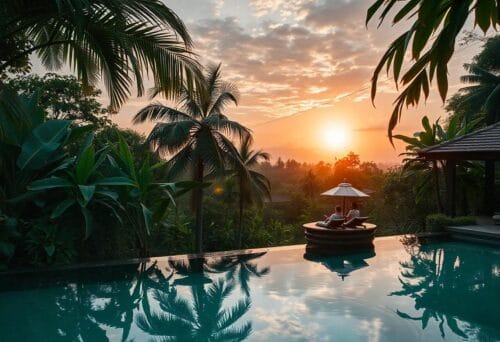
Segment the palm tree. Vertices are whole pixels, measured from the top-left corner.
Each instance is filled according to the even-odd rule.
[[[484,121],[487,126],[500,120],[500,76],[497,70],[492,69],[490,70],[484,68],[478,64],[473,63],[471,64],[466,64],[465,69],[470,73],[461,77],[461,81],[472,85],[460,89],[460,92],[464,94],[462,97],[462,103],[471,107],[478,104],[483,105],[479,108],[484,112]],[[485,183],[483,204],[485,213],[490,215],[493,211],[495,172],[495,165],[493,161],[485,161]]]
[[[233,175],[237,180],[239,188],[239,219],[238,230],[236,238],[238,248],[242,247],[242,226],[244,205],[256,203],[262,206],[263,200],[271,198],[270,190],[271,186],[269,180],[262,174],[251,169],[259,164],[260,161],[269,161],[270,155],[262,150],[255,151],[251,149],[252,141],[251,136],[247,135],[242,141],[238,152],[239,156],[238,162],[234,166]]]
[[[171,173],[173,177],[183,174],[189,168],[193,171],[193,181],[203,182],[207,173],[216,174],[222,174],[228,161],[232,163],[240,163],[237,150],[228,136],[236,136],[241,139],[250,134],[249,130],[235,121],[231,120],[222,113],[229,103],[237,104],[238,93],[235,86],[221,80],[220,64],[208,68],[203,77],[193,91],[189,91],[188,87],[184,87],[178,97],[179,109],[169,107],[158,103],[149,105],[141,110],[134,118],[134,123],[140,123],[149,120],[161,120],[153,129],[147,139],[157,153],[173,155],[169,162],[171,166]],[[193,190],[193,201],[196,218],[196,252],[202,252],[203,248],[202,240],[203,220],[202,210],[203,196],[203,188]]]
[[[426,160],[419,157],[418,152],[421,150],[456,138],[467,133],[475,128],[476,124],[474,123],[466,125],[461,123],[461,117],[452,115],[445,127],[441,124],[439,119],[431,125],[427,117],[422,118],[422,125],[425,130],[414,133],[413,137],[401,135],[395,135],[394,138],[407,143],[406,152],[400,154],[406,157],[403,161],[405,165],[404,166],[405,175],[411,177],[418,177],[416,197],[417,201],[427,200],[427,194],[434,191],[439,213],[444,212],[444,206],[442,201],[440,188],[441,170],[445,169],[447,161]],[[463,209],[464,215],[468,214],[467,201],[467,194],[469,189],[477,188],[476,180],[479,169],[478,164],[466,161],[462,161],[456,164],[457,170],[457,180],[462,188],[463,204]]]
[[[44,66],[50,69],[58,69],[65,63],[73,69],[84,84],[95,85],[102,77],[110,97],[112,108],[116,108],[124,102],[129,95],[133,83],[137,83],[137,92],[140,97],[144,93],[143,74],[147,73],[152,76],[156,86],[160,86],[165,93],[170,96],[181,89],[183,83],[190,83],[198,74],[198,64],[189,51],[192,43],[183,23],[175,13],[158,0],[70,0],[66,1],[52,0],[4,0],[0,10],[0,75],[13,70],[29,70],[29,57],[33,52],[38,56]]]
[[[412,137],[401,135],[396,135],[393,137],[406,143],[406,151],[400,155],[405,156],[404,163],[404,169],[407,176],[411,176],[420,175],[421,180],[417,194],[417,201],[424,199],[429,192],[429,185],[433,185],[439,212],[443,212],[444,209],[440,193],[440,174],[438,162],[435,160],[429,161],[419,158],[418,153],[421,149],[433,146],[440,143],[438,133],[439,119],[431,125],[426,115],[422,120],[423,131],[416,132]]]
[[[461,77],[461,81],[472,85],[460,89],[459,91],[465,94],[465,96],[462,100],[463,103],[480,103],[485,114],[485,123],[488,125],[500,120],[500,75],[498,75],[492,71],[483,68],[476,64],[465,64],[464,67],[470,73]]]

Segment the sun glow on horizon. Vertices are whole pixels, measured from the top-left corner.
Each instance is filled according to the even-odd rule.
[[[330,125],[323,130],[322,138],[322,142],[326,148],[334,150],[343,150],[347,148],[350,140],[350,136],[349,131],[344,125],[336,124],[334,125]]]

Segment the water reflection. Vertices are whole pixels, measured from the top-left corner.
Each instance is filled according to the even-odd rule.
[[[174,288],[166,292],[161,290],[154,290],[152,295],[159,307],[157,311],[144,308],[143,312],[137,315],[136,324],[141,330],[151,336],[160,337],[164,340],[173,341],[217,341],[221,340],[240,341],[248,337],[252,330],[252,324],[248,321],[238,325],[238,321],[246,314],[250,307],[251,300],[248,294],[242,299],[238,299],[235,304],[228,307],[224,305],[224,301],[233,294],[235,287],[235,269],[241,269],[253,259],[260,258],[264,254],[220,258],[211,260],[203,259],[197,259],[174,261],[169,262],[170,268],[181,277],[174,280]],[[260,277],[262,272],[239,271],[239,282],[242,288],[248,288],[248,281],[250,274]],[[227,276],[213,280],[209,274],[223,274],[227,272]],[[189,294],[179,295],[182,286],[189,287]]]
[[[304,340],[375,341],[423,341],[468,339],[487,340],[500,340],[500,331],[497,323],[500,312],[500,252],[492,248],[472,244],[446,243],[423,245],[407,245],[404,250],[399,240],[381,240],[377,242],[377,256],[373,253],[304,259],[302,248],[206,259],[181,259],[158,263],[148,263],[49,275],[47,281],[28,277],[24,280],[0,278],[0,341],[141,341],[156,340],[169,341],[266,340],[281,341]]]
[[[330,271],[335,273],[344,281],[346,277],[350,276],[350,273],[361,269],[369,266],[366,260],[375,256],[375,251],[372,251],[365,252],[351,255],[337,256],[328,257],[322,256],[313,256],[309,254],[304,255],[304,258],[311,261],[318,262],[324,266]]]
[[[431,245],[408,249],[410,256],[409,261],[400,262],[402,269],[399,279],[402,289],[391,293],[391,296],[404,296],[414,299],[414,309],[419,312],[416,316],[397,309],[397,315],[407,320],[420,321],[422,329],[426,329],[431,319],[438,322],[439,330],[442,338],[446,336],[444,328],[445,324],[453,334],[464,339],[493,340],[500,339],[498,327],[500,296],[500,289],[499,254],[494,252],[488,247],[454,243],[443,244],[438,248]]]
[[[241,289],[249,298],[250,294],[250,278],[253,277],[260,278],[270,273],[270,267],[263,267],[259,268],[258,263],[258,259],[265,255],[267,252],[261,252],[259,253],[252,253],[243,255],[226,257],[222,258],[220,266],[225,270],[227,270],[226,279],[229,281],[233,281],[238,280]]]
[[[173,341],[194,340],[201,341],[224,340],[239,341],[248,337],[252,330],[251,320],[241,321],[251,306],[249,278],[255,277],[259,278],[269,273],[269,267],[259,268],[256,261],[266,253],[219,258],[170,260],[166,264],[144,263],[114,268],[103,272],[83,271],[67,273],[62,277],[52,274],[42,279],[19,279],[22,286],[16,287],[16,281],[2,289],[0,311],[0,341],[141,341],[153,336],[165,340]],[[242,291],[236,291],[238,283]]]
[[[234,291],[234,283],[229,283],[219,279],[209,284],[190,285],[191,297],[180,296],[176,289],[167,293],[155,290],[153,295],[160,308],[158,312],[145,310],[136,317],[136,323],[140,329],[151,336],[160,337],[166,341],[217,341],[221,340],[240,341],[249,336],[252,326],[250,322],[246,322],[241,326],[235,325],[249,309],[251,302],[249,297],[240,300],[234,305],[230,307],[224,307],[223,302]]]

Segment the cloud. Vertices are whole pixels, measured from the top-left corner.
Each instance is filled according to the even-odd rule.
[[[269,132],[261,133],[257,125],[279,118],[289,117],[302,113],[325,112],[319,118],[325,122],[325,118],[346,117],[361,142],[367,136],[373,137],[385,135],[388,120],[397,91],[391,79],[380,78],[375,109],[369,98],[371,76],[380,57],[392,40],[407,28],[407,23],[392,26],[387,22],[378,30],[374,21],[367,30],[364,22],[367,9],[374,0],[240,0],[236,1],[214,0],[199,1],[188,0],[180,2],[172,2],[172,8],[184,19],[195,42],[195,50],[203,64],[222,62],[223,77],[237,85],[242,96],[238,107],[228,107],[227,114],[248,126],[255,127],[256,143],[278,155],[285,155],[284,147],[299,159],[332,152],[319,150],[315,137],[317,130],[312,123],[307,137],[278,143],[279,138]],[[411,133],[419,124],[422,115],[439,116],[443,112],[439,99],[430,98],[425,106],[405,111],[404,123],[397,128],[410,127],[407,133]],[[387,139],[381,139],[376,143],[351,147],[367,158],[377,160],[385,159],[389,153],[393,161],[397,159],[397,151],[387,151]],[[301,130],[313,120],[312,115],[303,115],[303,120],[287,126],[292,130]],[[124,106],[122,112],[135,114],[139,102]],[[450,79],[450,89],[456,89],[457,77]],[[450,65],[450,73],[458,68]],[[454,63],[460,66],[466,59]]]
[[[366,10],[370,6],[371,0],[337,0],[335,1],[325,1],[310,3],[303,9],[308,13],[305,17],[305,22],[310,25],[317,28],[332,28],[345,30],[345,28],[356,29],[362,27],[364,30],[364,23]]]
[[[255,114],[247,119],[251,123],[262,122],[275,117],[291,115],[300,111],[332,105],[339,95],[355,91],[358,86],[368,81],[371,75],[374,59],[370,65],[364,60],[362,65],[357,64],[357,59],[364,59],[371,49],[370,37],[357,32],[365,28],[342,28],[322,32],[318,16],[312,16],[321,8],[309,2],[296,2],[294,6],[309,14],[303,19],[299,19],[295,22],[282,23],[271,18],[259,21],[258,26],[252,30],[245,27],[234,17],[216,18],[198,22],[191,29],[195,37],[197,51],[206,63],[222,61],[224,76],[237,84],[243,95],[240,107],[235,112],[252,108]],[[279,1],[251,1],[250,5],[260,10],[281,11],[285,5]],[[365,95],[357,94],[356,101],[362,101],[366,99]]]

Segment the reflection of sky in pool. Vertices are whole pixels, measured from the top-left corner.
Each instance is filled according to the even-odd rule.
[[[2,276],[0,288],[0,341],[67,341],[77,340],[94,341],[193,340],[206,341],[248,339],[258,341],[268,340],[283,341],[386,341],[489,340],[500,340],[500,250],[487,246],[450,242],[428,244],[420,247],[403,245],[397,238],[383,238],[375,240],[376,252],[340,257],[305,259],[303,247],[280,248],[261,253],[240,256],[207,258],[204,262],[181,259],[172,262],[161,258],[157,264],[134,265],[62,272],[56,277]]]

